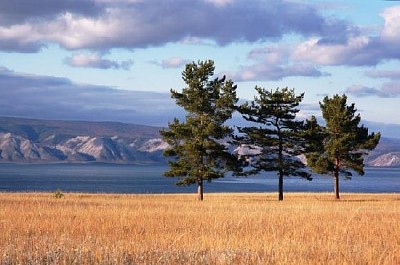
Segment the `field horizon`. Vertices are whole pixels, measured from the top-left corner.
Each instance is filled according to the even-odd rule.
[[[400,264],[400,255],[398,248],[400,241],[400,194],[378,194],[342,193],[342,200],[335,200],[332,193],[285,193],[285,201],[277,201],[277,193],[217,193],[205,194],[205,200],[201,202],[196,200],[195,194],[111,194],[65,193],[59,191],[54,193],[0,193],[0,264]]]

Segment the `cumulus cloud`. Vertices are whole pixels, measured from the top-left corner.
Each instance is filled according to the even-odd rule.
[[[175,117],[184,117],[183,111],[175,105],[169,94],[163,93],[123,90],[102,86],[75,83],[66,78],[45,76],[29,75],[21,73],[16,73],[4,67],[0,69],[0,89],[2,92],[0,99],[0,116],[12,116],[45,119],[92,120],[90,121],[116,121],[149,125],[164,126]]]
[[[76,54],[72,56],[65,59],[65,63],[71,66],[76,67],[92,68],[105,69],[118,69],[129,70],[133,63],[133,61],[131,60],[119,62],[102,58],[102,57],[97,54]]]
[[[399,32],[400,34],[399,24],[400,26],[400,8],[398,5],[397,7],[389,8],[384,10],[381,15],[383,16],[385,20],[385,24],[381,34],[382,39],[389,41],[398,42],[400,39]]]
[[[113,48],[131,48],[155,46],[190,39],[211,39],[222,46],[234,42],[247,41],[252,42],[267,39],[280,39],[283,35],[293,33],[306,36],[317,35],[329,39],[329,34],[341,40],[347,35],[350,28],[345,22],[325,18],[312,6],[305,3],[282,0],[229,1],[225,0],[178,0],[174,1],[152,0],[145,1],[129,0],[108,1],[104,0],[84,0],[80,1],[68,0],[18,0],[14,1],[3,1],[0,5],[0,37],[0,50],[7,51],[33,52],[50,43],[55,43],[67,49],[96,49],[103,50]]]
[[[346,89],[346,93],[354,95],[358,97],[376,96],[378,97],[387,98],[391,98],[400,97],[400,82],[396,81],[398,82],[390,82],[384,83],[380,89],[359,85],[353,85]]]
[[[313,38],[297,45],[292,52],[292,60],[305,61],[322,65],[350,65],[354,66],[371,65],[376,65],[385,60],[392,59],[400,59],[400,50],[397,48],[400,41],[400,12],[400,6],[385,9],[381,14],[385,22],[383,27],[378,36],[350,35],[345,43],[332,43],[326,44],[317,38]]]
[[[293,76],[298,76],[319,77],[326,74],[317,69],[314,65],[307,63],[291,63],[289,58],[290,54],[290,49],[288,46],[284,47],[280,46],[268,46],[255,49],[249,52],[248,57],[250,59],[256,61],[256,63],[247,66],[243,66],[237,72],[225,73],[231,78],[236,81],[259,81],[280,80],[286,77]]]

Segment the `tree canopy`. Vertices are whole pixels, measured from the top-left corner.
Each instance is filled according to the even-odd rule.
[[[299,176],[311,180],[311,174],[308,172],[303,163],[297,156],[301,155],[305,150],[306,145],[304,135],[303,137],[304,122],[296,119],[296,115],[299,111],[298,107],[305,94],[296,95],[293,89],[283,88],[270,91],[260,87],[255,88],[258,94],[251,103],[245,103],[238,108],[244,119],[256,125],[247,127],[239,127],[238,129],[240,134],[239,143],[247,148],[247,158],[252,169],[246,173],[253,174],[263,171],[277,171],[278,179],[278,199],[283,201],[283,176]]]
[[[165,151],[163,155],[174,158],[169,161],[169,170],[163,174],[168,177],[179,177],[178,185],[185,185],[198,184],[198,199],[203,201],[203,180],[211,181],[213,179],[223,177],[225,172],[231,167],[235,166],[235,157],[229,152],[228,148],[222,140],[232,135],[233,129],[225,125],[225,121],[231,118],[234,110],[234,107],[238,100],[236,94],[236,85],[230,80],[226,80],[225,75],[221,78],[213,78],[215,69],[213,61],[209,60],[187,64],[182,74],[182,78],[187,85],[181,92],[171,89],[171,97],[175,100],[177,105],[183,107],[187,114],[185,121],[180,121],[176,118],[168,125],[168,129],[161,131],[162,138],[170,145]]]
[[[380,138],[380,133],[373,133],[369,134],[368,129],[363,125],[359,125],[361,120],[360,114],[356,114],[357,110],[354,103],[349,105],[347,103],[347,95],[336,95],[331,98],[325,97],[320,105],[321,111],[326,124],[324,127],[317,124],[315,118],[308,121],[306,126],[310,137],[308,139],[312,147],[306,155],[308,164],[315,172],[323,174],[329,174],[333,175],[335,184],[334,191],[336,199],[340,199],[339,190],[339,174],[348,178],[352,176],[352,170],[360,175],[364,175],[364,158],[368,151],[373,150],[379,142]]]

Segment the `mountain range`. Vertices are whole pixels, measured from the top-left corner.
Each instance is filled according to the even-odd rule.
[[[109,122],[65,121],[43,120],[24,119],[18,118],[0,117],[0,161],[5,162],[88,162],[93,161],[97,162],[142,164],[165,163],[165,160],[162,155],[162,150],[166,148],[166,144],[161,140],[159,132],[161,128],[148,126]]]
[[[28,119],[7,117],[0,117],[0,162],[13,162],[17,163],[38,162],[46,163],[51,162],[96,162],[142,164],[156,164],[167,163],[161,152],[168,146],[162,140],[159,132],[162,128],[158,127],[112,122],[65,121]],[[370,152],[365,161],[367,166],[382,167],[400,167],[400,139],[382,138],[376,149]]]

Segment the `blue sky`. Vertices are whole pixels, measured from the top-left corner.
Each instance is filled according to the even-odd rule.
[[[0,115],[36,118],[85,120],[107,120],[163,126],[176,115],[182,117],[183,113],[169,97],[170,87],[179,90],[185,86],[180,75],[187,62],[209,59],[215,60],[216,75],[226,75],[238,85],[238,95],[243,99],[253,99],[255,85],[271,89],[278,87],[293,87],[297,93],[305,93],[301,116],[320,115],[318,102],[326,95],[347,94],[350,103],[354,102],[366,124],[390,137],[400,137],[400,117],[398,113],[400,100],[400,2],[379,0],[317,0],[311,1],[294,0],[288,1],[276,0],[104,0],[15,0],[0,2]]]

